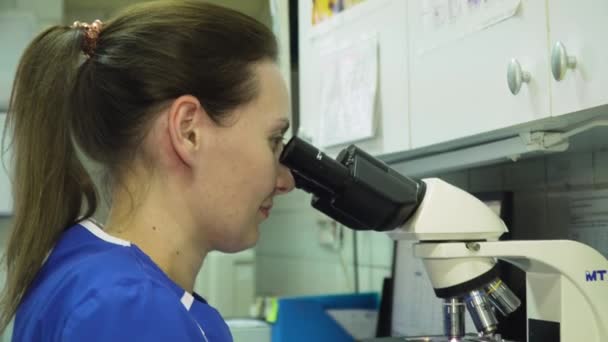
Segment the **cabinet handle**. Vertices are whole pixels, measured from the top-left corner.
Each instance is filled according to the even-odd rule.
[[[551,58],[551,67],[553,76],[556,81],[560,81],[564,79],[565,76],[568,69],[574,69],[577,65],[577,61],[576,57],[572,56],[568,56],[565,45],[560,41],[555,43],[552,49]]]
[[[513,95],[517,95],[521,89],[522,83],[529,83],[531,77],[529,72],[523,71],[521,65],[517,59],[512,58],[508,66],[507,75],[508,85],[510,90]]]

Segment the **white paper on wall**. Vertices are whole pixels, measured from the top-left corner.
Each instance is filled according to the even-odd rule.
[[[356,309],[330,309],[325,312],[331,317],[357,341],[364,339],[374,338],[377,324],[378,312],[377,310]]]
[[[312,40],[324,38],[331,35],[349,25],[356,25],[359,21],[375,14],[375,12],[389,6],[391,1],[404,1],[402,0],[365,0],[347,9],[335,14],[330,18],[321,22],[314,24],[311,23],[307,33],[308,38]],[[307,1],[307,5],[311,7],[306,12],[313,14],[313,1]]]
[[[420,17],[424,29],[423,32],[424,37],[420,41],[421,46],[417,46],[415,51],[419,54],[423,54],[449,42],[461,39],[469,35],[499,23],[516,15],[518,9],[522,0],[422,0]]]
[[[601,190],[594,190],[573,192],[569,194],[569,204],[570,216],[568,230],[569,238],[587,244],[598,251],[608,258],[608,189]]]
[[[378,81],[378,40],[376,36],[369,36],[353,42],[342,48],[321,55],[320,115],[318,143],[321,147],[327,147],[373,137],[375,133],[375,105]]]

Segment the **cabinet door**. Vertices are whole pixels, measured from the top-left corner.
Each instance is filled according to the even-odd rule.
[[[606,35],[608,31],[608,0],[548,0],[550,36],[549,44],[552,51],[557,42],[562,42],[567,54],[577,59],[575,68],[566,71],[562,80],[558,81],[551,77],[553,109],[554,115],[564,114],[601,105],[608,104],[608,46],[606,42]]]
[[[375,136],[355,143],[373,155],[409,150],[408,84],[407,19],[407,2],[403,0],[366,0],[316,25],[312,25],[312,1],[298,1],[299,9],[299,57],[300,101],[300,135],[304,132],[312,138],[313,143],[318,142],[321,110],[321,90],[325,75],[323,71],[327,63],[324,59],[324,51],[359,43],[362,37],[376,37],[378,44],[378,57],[376,101],[377,120]],[[333,155],[348,144],[344,144],[324,149],[328,154]]]
[[[417,148],[490,131],[550,116],[549,75],[547,44],[547,20],[545,2],[538,0],[451,1],[433,0],[408,0],[408,14],[410,45],[410,107],[412,147]],[[516,96],[510,92],[507,79],[507,69],[512,58],[516,58],[524,71],[530,74],[530,82],[522,85]]]

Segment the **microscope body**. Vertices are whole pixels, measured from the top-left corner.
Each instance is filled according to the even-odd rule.
[[[479,242],[472,248],[461,242],[417,244],[414,250],[415,256],[427,260],[446,260],[480,258],[496,258],[509,262],[526,272],[527,324],[528,342],[561,342],[580,341],[593,342],[608,341],[608,279],[605,275],[608,265],[608,261],[601,254],[590,247],[574,241],[564,240],[512,241]]]
[[[497,241],[498,237],[506,231],[504,224],[490,209],[471,195],[438,179],[424,179],[427,186],[425,198],[415,214],[403,225],[387,233],[394,239],[419,241],[414,248],[414,256],[422,259],[431,283],[436,290],[461,284],[490,269],[498,258],[526,271],[527,325],[528,342],[561,342],[580,341],[593,342],[608,341],[608,260],[591,247],[574,241],[565,240],[513,241]]]
[[[527,317],[528,342],[608,342],[608,261],[600,253],[585,245],[571,241],[497,241],[507,230],[505,224],[490,208],[470,194],[439,179],[416,180],[401,175],[380,161],[351,144],[334,160],[304,141],[293,137],[282,152],[280,162],[291,169],[297,187],[313,194],[311,205],[351,229],[384,231],[395,240],[417,240],[414,254],[422,260],[436,295],[444,300],[444,331],[449,340],[458,341],[464,336],[463,306],[467,308],[482,341],[500,341],[500,337],[495,335],[497,328],[496,312],[506,316],[521,306],[519,300],[500,279],[496,267],[497,259],[502,259],[526,271]]]

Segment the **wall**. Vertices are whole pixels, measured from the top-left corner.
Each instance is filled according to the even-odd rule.
[[[0,2],[0,10],[4,10],[13,9],[16,7],[16,0],[3,0],[1,1]]]
[[[288,89],[289,97],[293,96],[291,76],[290,39],[289,12],[290,6],[296,5],[287,0],[269,0],[264,2],[265,6],[261,6],[261,10],[257,19],[269,25],[277,38],[279,48],[278,59],[278,63],[280,71],[284,79]],[[292,126],[285,135],[292,136]],[[289,113],[290,118],[293,118],[293,113]]]
[[[342,247],[337,251],[320,245],[318,235],[318,221],[321,216],[310,205],[310,196],[301,191],[297,190],[289,194],[276,199],[272,214],[261,228],[261,237],[256,250],[257,266],[257,291],[259,295],[296,295],[350,292],[354,291],[353,242],[353,231],[345,229]],[[392,242],[386,235],[369,232],[357,232],[359,256],[359,285],[361,291],[377,291],[381,288],[383,276],[389,276],[392,257]]]
[[[24,9],[34,12],[38,19],[38,26],[40,30],[52,25],[62,22],[64,15],[64,0],[15,0],[18,9]]]
[[[470,192],[497,191],[505,190],[513,191],[514,199],[514,210],[513,225],[514,237],[520,239],[535,239],[540,237],[556,239],[572,237],[570,201],[573,194],[580,191],[600,191],[608,188],[608,152],[603,149],[590,152],[567,152],[554,155],[517,162],[447,174],[441,176],[446,180]],[[608,246],[599,246],[604,248]]]

